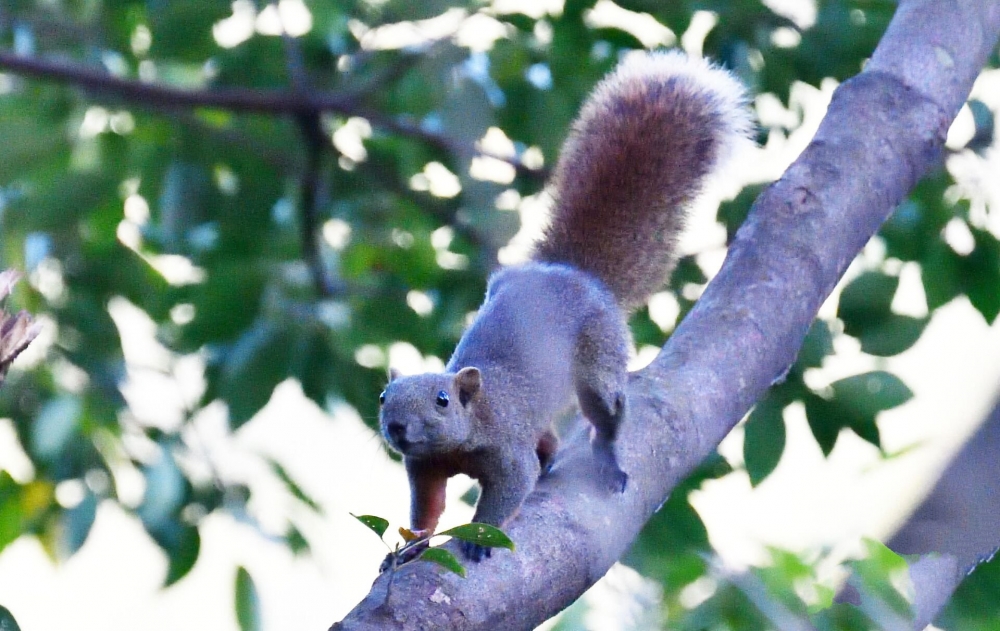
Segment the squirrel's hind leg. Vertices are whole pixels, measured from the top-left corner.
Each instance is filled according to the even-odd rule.
[[[596,430],[592,445],[601,470],[611,489],[618,492],[624,492],[628,476],[619,466],[614,450],[614,444],[621,424],[626,415],[627,401],[626,391],[629,338],[627,326],[615,307],[610,307],[591,316],[582,328],[574,360],[574,375],[577,397],[581,410]]]

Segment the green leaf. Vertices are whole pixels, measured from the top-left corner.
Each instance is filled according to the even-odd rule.
[[[438,533],[435,535],[448,536],[485,547],[502,547],[511,550],[515,550],[515,544],[506,534],[496,527],[486,524],[473,522]]]
[[[284,537],[286,543],[295,555],[300,555],[310,553],[310,545],[308,541],[304,536],[299,529],[292,525],[290,525]]]
[[[441,548],[426,548],[418,558],[419,559],[435,563],[464,578],[467,575],[465,569],[453,554],[448,551]]]
[[[857,336],[861,343],[862,350],[870,354],[884,357],[896,355],[910,348],[920,338],[930,318],[918,318],[894,314],[889,314],[883,318],[866,326]]]
[[[0,550],[17,539],[21,534],[25,518],[21,498],[24,489],[10,475],[7,471],[0,470]]]
[[[63,540],[67,553],[71,555],[77,552],[85,542],[95,521],[98,504],[98,499],[96,495],[88,490],[80,503],[63,513],[62,517],[63,529]]]
[[[262,627],[261,607],[258,594],[252,578],[245,568],[241,566],[237,570],[235,585],[235,607],[237,620],[241,631],[260,631]]]
[[[358,516],[351,513],[352,516],[370,529],[381,538],[382,538],[388,527],[389,523],[386,519],[372,515],[364,515]]]
[[[972,139],[967,143],[966,147],[977,152],[982,152],[992,146],[995,139],[995,118],[991,109],[984,103],[976,99],[969,99],[968,105],[973,115],[975,126],[975,133]]]
[[[861,274],[849,283],[843,290],[840,297],[838,308],[838,317],[845,321],[845,326],[850,322],[860,324],[873,317],[879,317],[889,312],[894,295],[898,287],[899,278],[875,271],[870,271]]]
[[[322,512],[320,506],[310,497],[301,488],[289,475],[282,465],[272,459],[268,461],[276,475],[280,478],[294,497],[306,504],[311,508],[318,513]]]
[[[292,345],[290,332],[287,328],[276,323],[258,323],[245,333],[226,355],[224,368],[220,377],[219,394],[228,403],[230,420],[234,431],[246,423],[270,400],[274,388],[289,375]]]
[[[838,316],[844,323],[844,332],[859,339],[865,352],[880,356],[889,356],[897,354],[911,347],[921,335],[929,319],[905,316],[892,313],[891,304],[899,283],[899,278],[874,271],[864,273],[852,281],[842,292],[838,308]]]
[[[845,425],[845,421],[838,409],[833,403],[815,394],[809,394],[804,399],[808,424],[824,455],[829,456],[837,441],[840,431]]]
[[[193,567],[198,557],[200,550],[200,534],[196,526],[182,526],[177,528],[176,543],[171,549],[167,550],[169,557],[169,563],[165,586],[170,586],[184,577]]]
[[[0,631],[20,631],[18,624],[9,610],[1,605],[0,606]]]
[[[928,308],[932,311],[946,304],[962,292],[963,277],[962,258],[943,241],[934,241],[928,245],[928,249],[920,261],[921,269],[921,277]]]
[[[988,231],[969,226],[975,240],[975,248],[963,261],[964,272],[963,285],[970,302],[981,313],[988,323],[993,323],[1000,311],[1000,250],[1000,242]]]
[[[942,629],[960,629],[964,631],[994,631],[996,627],[995,621],[1000,620],[1000,599],[996,598],[1000,590],[1000,554],[994,554],[976,564],[955,592],[936,624]]]
[[[835,381],[831,386],[834,392],[834,399],[838,406],[857,416],[873,416],[879,412],[897,407],[909,401],[914,394],[896,375],[883,371],[873,371]]]
[[[784,449],[786,437],[785,425],[783,417],[784,403],[773,396],[768,396],[754,408],[744,427],[744,460],[752,485],[756,486],[768,476],[776,468]]]
[[[881,448],[876,419],[879,412],[899,406],[912,398],[912,391],[896,376],[884,371],[873,371],[839,380],[830,385],[834,396],[828,400],[815,394],[808,394],[804,399],[809,425],[825,456],[831,452],[841,429],[849,427],[862,438]]]

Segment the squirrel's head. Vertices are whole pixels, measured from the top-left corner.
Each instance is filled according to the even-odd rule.
[[[481,396],[482,374],[476,367],[466,367],[455,373],[427,374],[403,377],[391,369],[389,383],[380,396],[380,429],[390,446],[406,456],[423,456],[449,453],[464,446],[471,432],[475,410]]]

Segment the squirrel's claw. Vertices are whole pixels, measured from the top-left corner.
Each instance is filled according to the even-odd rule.
[[[466,541],[462,541],[460,545],[463,555],[471,561],[479,563],[483,558],[487,558],[491,556],[491,548],[483,546]]]
[[[624,493],[625,489],[626,491],[629,475],[616,466],[603,466],[601,472],[603,479],[607,481],[607,486],[610,492],[615,493]]]
[[[426,541],[409,548],[402,552],[390,552],[382,561],[379,568],[379,574],[383,573],[393,566],[393,557],[398,556],[394,566],[398,567],[415,559],[430,545]],[[415,531],[418,532],[427,532],[425,531]]]

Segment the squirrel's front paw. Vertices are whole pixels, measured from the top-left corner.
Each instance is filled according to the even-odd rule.
[[[629,475],[616,466],[609,467],[602,467],[602,476],[607,482],[608,489],[614,493],[623,493],[626,489]]]
[[[474,562],[479,562],[484,558],[491,556],[491,548],[482,546],[466,541],[462,541],[460,545],[463,555],[468,559]]]

